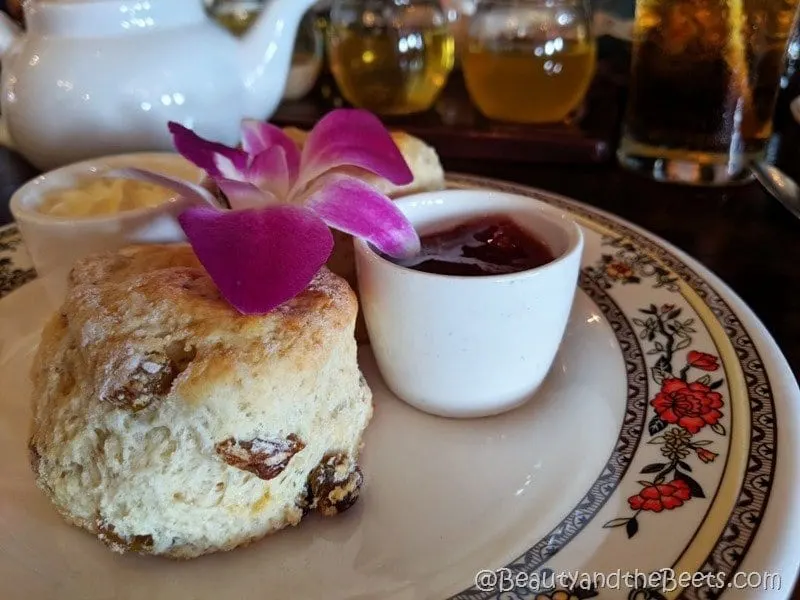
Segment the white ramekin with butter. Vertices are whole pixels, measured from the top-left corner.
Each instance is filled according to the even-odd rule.
[[[113,250],[130,244],[179,242],[186,239],[175,217],[185,208],[186,201],[169,189],[139,181],[111,178],[97,178],[101,174],[118,169],[133,168],[145,169],[203,185],[205,173],[176,153],[137,153],[100,158],[70,165],[41,175],[22,186],[13,196],[10,203],[11,212],[17,223],[38,275],[47,280],[50,293],[58,296],[62,294],[67,275],[75,261],[91,253]]]

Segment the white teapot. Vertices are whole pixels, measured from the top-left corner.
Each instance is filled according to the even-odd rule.
[[[0,107],[9,143],[38,169],[45,170],[97,156],[132,152],[174,150],[166,124],[174,120],[206,137],[231,146],[237,143],[242,118],[270,119],[281,100],[287,80],[298,24],[316,0],[270,0],[252,28],[241,38],[236,38],[208,16],[200,0],[31,0],[25,4],[26,32],[0,12],[0,57],[2,72]]]

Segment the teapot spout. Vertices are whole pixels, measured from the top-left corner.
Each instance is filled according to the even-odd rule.
[[[268,0],[260,16],[240,41],[240,61],[245,96],[244,107],[247,118],[266,120],[271,117],[281,100],[285,91],[291,65],[291,60],[300,22],[308,10],[315,4],[317,0]]]

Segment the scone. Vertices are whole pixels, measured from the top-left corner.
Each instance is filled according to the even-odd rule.
[[[348,508],[358,497],[363,477],[357,465],[363,435],[372,415],[372,395],[357,365],[354,331],[358,301],[345,281],[324,268],[304,292],[265,316],[242,316],[224,300],[188,245],[134,247],[85,259],[73,269],[66,302],[45,328],[32,371],[34,419],[30,441],[31,460],[37,483],[68,521],[93,533],[114,550],[186,558],[235,548],[300,521],[311,509],[330,516]]]
[[[350,172],[366,181],[388,196],[393,198],[428,191],[437,191],[445,188],[445,174],[438,155],[434,148],[428,145],[422,140],[403,131],[392,131],[391,135],[412,172],[414,179],[411,183],[403,186],[397,186],[384,179],[358,169],[341,169],[342,172]],[[302,150],[308,134],[306,131],[296,128],[290,127],[283,130]]]
[[[341,172],[348,172],[368,182],[390,198],[396,199],[400,197],[421,192],[443,190],[446,186],[445,174],[436,150],[419,139],[404,132],[395,131],[391,134],[415,178],[409,185],[397,186],[386,180],[360,169],[340,169]],[[357,293],[357,280],[352,236],[348,235],[337,230],[332,231],[335,243],[333,252],[327,264],[329,269],[346,280]],[[356,338],[359,344],[366,344],[369,340],[363,314],[359,311],[356,327]],[[285,133],[302,149],[308,134],[304,131],[296,128],[285,128]]]

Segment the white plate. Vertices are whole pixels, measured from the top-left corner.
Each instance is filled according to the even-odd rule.
[[[579,296],[561,352],[544,390],[527,406],[500,417],[476,421],[450,421],[425,415],[400,402],[385,389],[368,349],[361,351],[361,363],[376,398],[375,417],[367,435],[363,466],[367,483],[361,500],[350,512],[331,520],[312,519],[248,548],[184,563],[112,554],[90,536],[64,524],[33,484],[26,451],[30,386],[26,377],[41,327],[53,307],[43,306],[41,282],[31,283],[0,301],[0,576],[3,598],[32,600],[286,598],[364,600],[523,598],[546,592],[548,598],[676,598],[682,590],[667,580],[665,590],[652,574],[666,568],[695,577],[696,586],[685,589],[684,597],[788,598],[800,561],[798,410],[800,392],[786,362],[758,320],[730,290],[698,264],[661,241],[605,213],[544,192],[474,178],[451,177],[452,187],[486,187],[530,195],[572,211],[583,227],[587,241]],[[643,503],[653,491],[644,485],[660,477],[671,500]],[[493,570],[498,584],[476,582],[476,573]],[[567,577],[548,574],[571,574],[593,589],[572,589]],[[662,382],[685,374],[686,382]],[[688,359],[695,365],[682,373]]]

